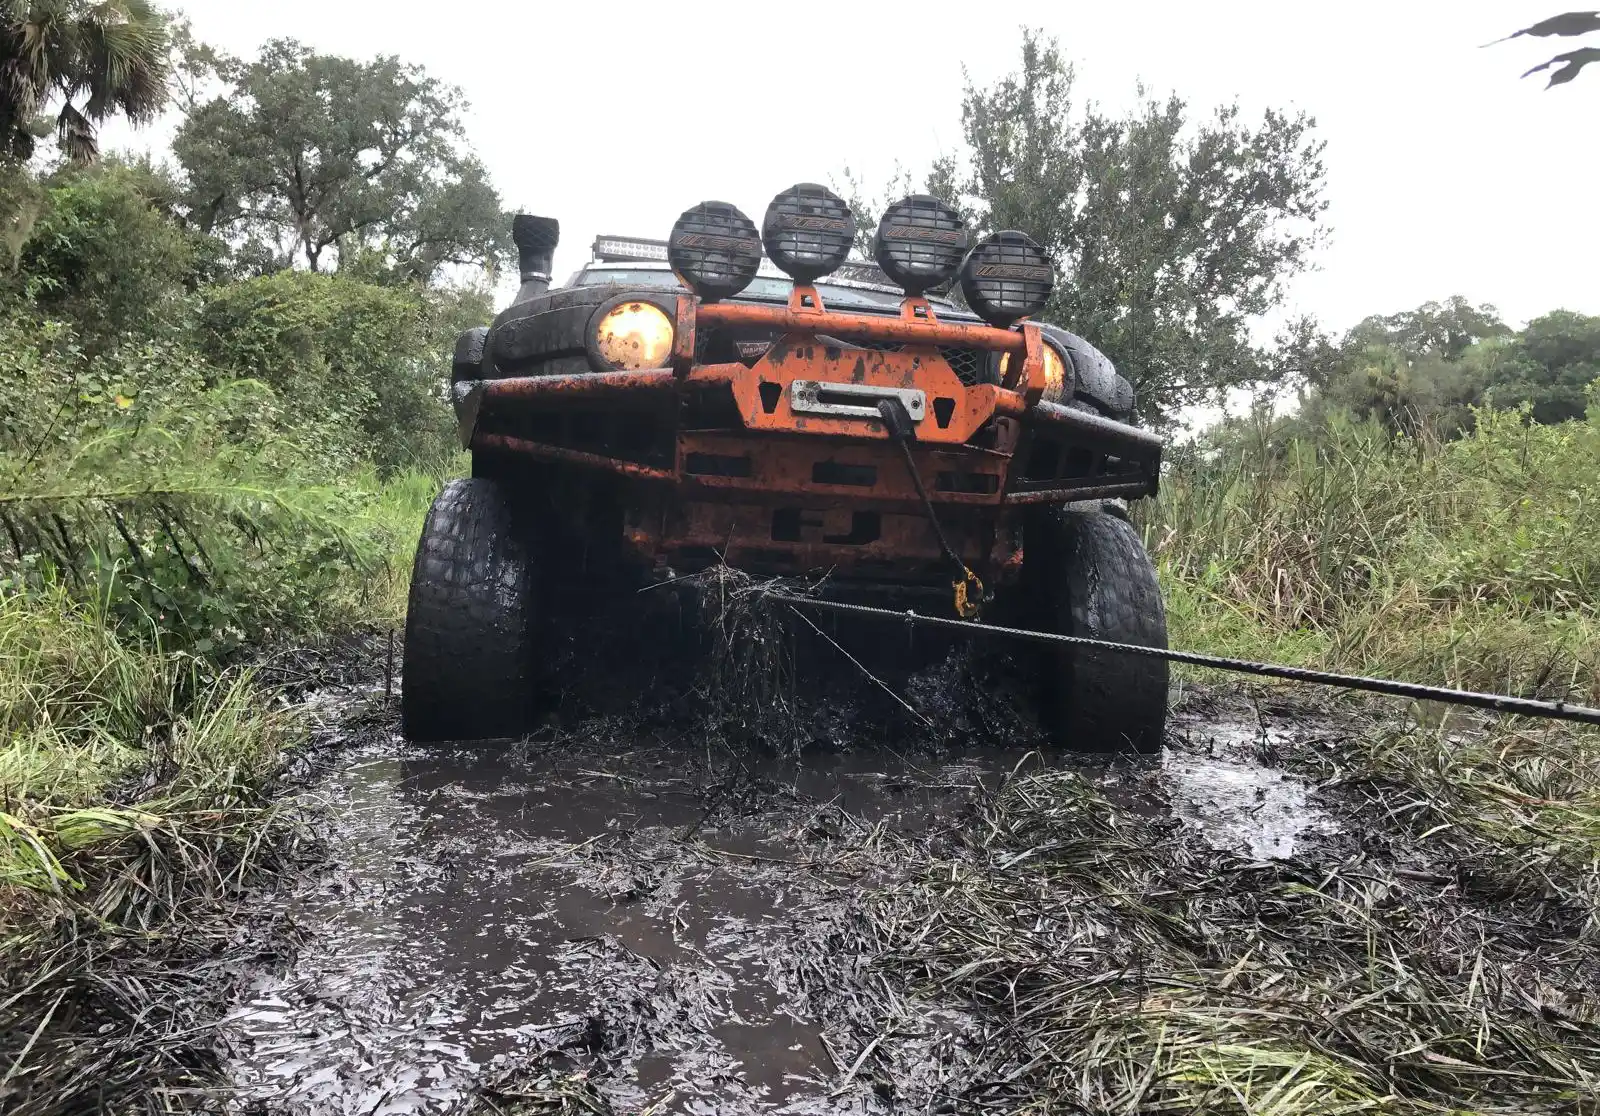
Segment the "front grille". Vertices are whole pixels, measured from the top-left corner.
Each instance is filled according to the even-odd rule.
[[[987,351],[952,347],[942,347],[938,350],[940,355],[951,367],[964,385],[970,386],[989,381],[988,371],[990,355]]]

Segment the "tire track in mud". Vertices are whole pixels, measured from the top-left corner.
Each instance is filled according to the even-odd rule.
[[[536,1069],[579,1071],[618,1111],[663,1110],[700,1113],[886,1111],[912,1098],[928,1098],[962,1072],[963,1037],[973,1022],[939,1005],[905,1000],[882,984],[851,908],[861,893],[913,869],[902,854],[906,841],[952,845],[976,797],[1030,757],[1027,747],[956,746],[917,756],[886,747],[809,751],[797,759],[680,740],[641,742],[600,722],[580,739],[505,748],[412,747],[387,730],[348,751],[313,790],[323,802],[330,865],[284,897],[300,930],[299,950],[281,969],[257,973],[224,1027],[223,1049],[242,1111],[370,1114],[468,1111],[484,1084]],[[1250,759],[1265,730],[1193,718],[1176,726],[1192,738],[1159,760],[1107,764],[1069,758],[1122,807],[1177,816],[1214,844],[1260,856],[1289,854],[1300,835],[1328,828],[1304,783]],[[857,997],[868,980],[896,1000],[901,1027],[874,1043],[875,1009]],[[886,1095],[884,1061],[901,1096]]]

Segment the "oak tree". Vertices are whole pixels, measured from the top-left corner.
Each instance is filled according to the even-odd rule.
[[[190,219],[202,229],[229,238],[256,271],[271,271],[301,261],[313,272],[360,259],[364,275],[381,269],[401,278],[429,281],[453,265],[496,266],[509,252],[509,221],[481,163],[465,151],[461,118],[465,105],[460,92],[391,56],[364,61],[316,53],[291,40],[269,42],[254,62],[222,60],[216,69],[229,88],[191,110],[175,137],[173,151],[187,176]]]
[[[1262,318],[1282,304],[1285,281],[1306,268],[1322,236],[1323,148],[1310,117],[1269,110],[1252,123],[1235,104],[1198,117],[1180,97],[1142,97],[1136,108],[1121,116],[1074,104],[1074,75],[1054,40],[1025,31],[1020,69],[983,88],[967,82],[961,115],[966,150],[937,162],[929,179],[929,191],[954,201],[980,230],[1019,229],[1036,238],[1056,260],[1059,282],[1044,317],[1077,331],[1108,354],[1136,389],[1142,419],[1161,425],[1183,407],[1209,400],[1227,388],[1280,380],[1298,371],[1323,346],[1316,330],[1303,322],[1291,323],[1277,343],[1263,344],[1256,337]]]

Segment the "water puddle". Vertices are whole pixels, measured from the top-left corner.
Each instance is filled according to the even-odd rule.
[[[1159,776],[1175,815],[1217,850],[1247,855],[1256,860],[1291,857],[1312,836],[1336,832],[1332,819],[1312,801],[1311,785],[1305,780],[1257,761],[1251,754],[1263,746],[1274,748],[1286,742],[1287,733],[1225,722],[1208,724],[1191,735],[1187,750],[1165,750]],[[1194,750],[1197,739],[1206,745],[1204,753]]]
[[[846,1082],[859,1051],[830,1046],[830,1019],[816,1017],[815,958],[841,949],[829,936],[854,894],[897,867],[888,856],[829,861],[830,850],[874,847],[875,834],[948,834],[978,793],[1030,758],[1027,749],[973,745],[919,760],[882,747],[809,754],[798,760],[702,753],[684,745],[416,748],[389,734],[353,750],[317,786],[328,820],[329,868],[280,898],[300,929],[301,945],[283,968],[259,974],[227,1020],[223,1049],[243,1111],[363,1115],[462,1112],[479,1086],[513,1067],[570,1056],[574,1064],[604,1062],[604,1095],[618,1110],[698,1113],[891,1111],[863,1074]],[[1250,759],[1249,732],[1224,724],[1196,732],[1159,762],[1095,768],[1096,782],[1128,782],[1138,810],[1170,810],[1210,843],[1257,857],[1286,856],[1327,821],[1309,801],[1307,785]],[[930,1052],[956,1041],[961,1021],[926,1016],[921,1023]]]
[[[779,958],[797,927],[839,899],[794,868],[843,830],[875,825],[915,833],[947,818],[987,779],[992,783],[1025,755],[989,749],[923,766],[892,753],[862,751],[793,762],[770,760],[732,776],[672,748],[506,755],[489,749],[423,750],[393,738],[355,752],[319,786],[331,821],[333,869],[288,898],[305,940],[287,971],[262,976],[227,1021],[225,1047],[240,1097],[285,1112],[388,1114],[452,1111],[499,1068],[562,1045],[643,1051],[619,1076],[635,1083],[616,1103],[637,1108],[671,1094],[675,1111],[834,1111],[828,1083],[837,1075],[819,1025]],[[642,1033],[620,1037],[602,1033],[621,1019]]]

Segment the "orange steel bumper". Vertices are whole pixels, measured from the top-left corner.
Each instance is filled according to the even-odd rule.
[[[948,533],[967,560],[991,570],[1015,565],[1017,551],[998,523],[997,512],[1009,505],[1154,493],[1155,469],[1072,482],[1070,486],[1019,488],[1011,465],[1035,430],[1123,459],[1159,460],[1161,442],[1152,434],[1044,400],[1049,385],[1039,327],[1026,321],[1011,330],[940,321],[924,299],[906,298],[898,318],[829,312],[814,289],[799,287],[785,307],[677,300],[675,344],[669,368],[493,380],[477,384],[479,415],[599,413],[653,420],[664,439],[649,460],[633,460],[583,444],[475,429],[471,448],[567,464],[642,484],[630,503],[627,537],[641,553],[715,551],[721,560],[758,565],[781,551],[779,566],[877,568],[895,565],[900,576],[940,575],[942,555],[902,456],[879,420],[865,413],[847,417],[796,404],[796,380],[827,388],[922,391],[927,403],[912,446],[913,460]],[[695,330],[709,327],[754,329],[777,337],[754,363],[695,364]],[[944,346],[1010,355],[1002,384],[965,385],[939,351]],[[739,418],[711,430],[680,421],[685,403],[708,393],[731,400]],[[519,430],[518,423],[496,422],[500,431]]]
[[[993,418],[1021,416],[1048,388],[1039,330],[1028,322],[1011,331],[967,323],[942,323],[924,298],[906,298],[898,318],[827,311],[814,288],[797,287],[786,307],[723,303],[701,304],[688,295],[677,298],[676,340],[670,369],[494,380],[486,382],[483,401],[554,407],[566,404],[620,406],[658,402],[685,391],[724,386],[731,388],[747,431],[886,439],[880,421],[798,414],[793,405],[792,384],[797,380],[861,387],[921,390],[932,403],[932,421],[919,424],[918,442],[962,445]],[[694,359],[697,326],[754,327],[782,334],[753,367],[740,363],[696,365]],[[1016,356],[1002,385],[965,385],[937,351],[939,346],[954,346]],[[892,343],[903,346],[897,351],[858,347],[851,342]]]

